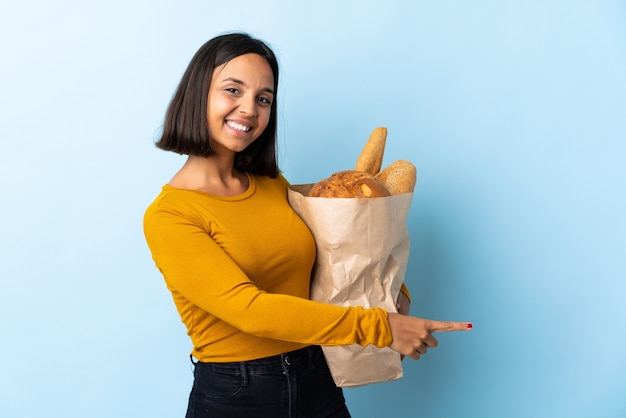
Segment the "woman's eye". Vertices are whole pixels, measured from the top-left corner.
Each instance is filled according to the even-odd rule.
[[[236,88],[232,87],[230,88],[226,88],[225,91],[226,91],[233,94],[236,94],[240,91]]]
[[[271,105],[271,101],[268,98],[264,97],[259,97],[258,100],[262,103],[266,105]]]

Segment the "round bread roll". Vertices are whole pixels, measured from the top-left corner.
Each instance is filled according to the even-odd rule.
[[[383,183],[388,190],[392,195],[413,192],[416,182],[417,175],[416,168],[411,162],[404,160],[398,160],[390,164],[375,176],[379,181]]]
[[[385,186],[372,175],[368,173],[354,170],[347,170],[334,173],[328,178],[322,180],[314,185],[309,192],[308,196],[313,197],[346,198],[369,198],[390,196],[390,193]]]

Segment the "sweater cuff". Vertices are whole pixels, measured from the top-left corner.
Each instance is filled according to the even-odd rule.
[[[393,338],[388,318],[388,312],[381,308],[373,308],[379,317],[380,327],[380,334],[378,340],[373,344],[377,347],[381,348],[389,346],[393,342]]]
[[[401,288],[400,287],[400,292],[403,293],[408,299],[410,304],[411,301],[411,298],[410,293],[404,282],[403,281]]]

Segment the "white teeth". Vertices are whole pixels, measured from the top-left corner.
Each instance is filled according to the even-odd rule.
[[[227,125],[232,128],[243,132],[248,132],[251,128],[235,122],[229,121],[227,121]]]

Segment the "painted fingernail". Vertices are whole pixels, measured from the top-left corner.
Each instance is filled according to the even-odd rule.
[[[468,329],[472,329],[473,328],[473,324],[472,323],[468,323],[467,326]]]

